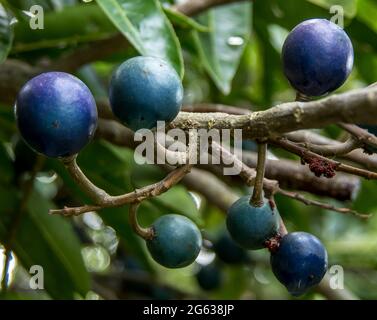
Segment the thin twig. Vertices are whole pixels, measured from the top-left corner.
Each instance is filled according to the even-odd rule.
[[[352,136],[345,141],[345,142],[334,145],[335,144],[323,145],[319,145],[308,143],[304,143],[303,146],[307,149],[313,152],[323,156],[338,156],[347,154],[356,149],[361,148],[362,144],[358,139]]]
[[[377,147],[377,137],[366,130],[356,125],[352,124],[340,123],[339,126],[348,132],[353,136],[355,140],[359,141],[359,143],[374,147]]]
[[[359,176],[368,179],[377,179],[377,173],[347,165],[342,163],[338,161],[335,161],[317,154],[313,152],[309,151],[302,147],[284,138],[278,137],[271,137],[269,140],[271,143],[280,147],[301,157],[304,163],[308,163],[311,170],[318,176],[324,175],[329,178],[333,177],[335,175],[335,171],[339,171]]]
[[[122,206],[131,203],[140,202],[145,199],[157,196],[167,191],[181,180],[186,174],[190,172],[192,165],[195,161],[194,159],[197,155],[197,132],[193,130],[189,132],[189,148],[187,154],[186,164],[178,167],[167,175],[164,179],[158,182],[119,196],[110,196],[103,190],[94,185],[85,175],[81,170],[77,164],[74,157],[70,159],[66,160],[65,164],[68,171],[76,182],[81,188],[85,192],[95,201],[95,205],[86,205],[79,207],[66,207],[62,209],[50,210],[49,214],[60,214],[66,216],[73,216],[82,214],[86,212],[97,211],[105,208]]]
[[[370,217],[370,215],[362,214],[354,210],[346,208],[339,208],[326,203],[318,202],[320,201],[310,200],[301,195],[302,194],[286,191],[280,188],[277,181],[271,180],[264,178],[263,183],[264,190],[266,191],[266,198],[272,198],[274,194],[281,194],[288,197],[304,203],[308,205],[316,206],[322,208],[344,214],[351,214],[357,217],[365,219]],[[232,154],[227,150],[216,144],[214,147],[218,149],[222,150],[224,156],[229,158],[233,158],[234,163],[240,171],[240,177],[244,180],[246,184],[250,185],[250,181],[254,181],[256,174],[255,170],[247,166],[240,160],[236,156]],[[229,159],[227,159],[228,164]]]
[[[371,214],[363,214],[356,211],[352,209],[346,208],[341,208],[325,203],[307,198],[299,193],[287,191],[286,190],[278,189],[277,193],[285,196],[299,201],[305,204],[306,205],[310,205],[337,212],[344,214],[350,214],[363,219],[367,219],[371,217]]]
[[[152,227],[146,228],[141,227],[137,219],[137,211],[140,204],[139,202],[135,202],[131,204],[130,203],[129,212],[129,221],[131,226],[135,233],[145,240],[148,240],[153,239],[154,235],[154,231]]]
[[[266,159],[267,147],[267,143],[258,143],[258,157],[256,171],[256,175],[255,179],[253,192],[250,200],[250,204],[254,206],[259,207],[263,206],[264,201],[263,200],[263,183],[265,172]]]

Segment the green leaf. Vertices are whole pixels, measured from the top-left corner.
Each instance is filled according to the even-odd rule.
[[[376,18],[377,14],[377,3],[373,0],[359,0],[358,3],[357,16],[359,20],[363,22],[370,28],[376,32],[377,32],[377,22]]]
[[[130,42],[140,54],[154,56],[162,58],[169,62],[176,70],[182,78],[184,71],[183,60],[179,41],[170,22],[165,15],[158,0],[142,0],[138,1],[130,0],[97,0],[98,4],[103,10],[118,29]]]
[[[170,20],[173,24],[182,28],[193,29],[198,31],[199,32],[209,32],[210,30],[208,27],[199,23],[193,19],[179,12],[168,7],[164,7],[164,9],[165,13]]]
[[[199,21],[204,24],[208,25],[210,29],[210,33],[200,33],[194,32],[194,39],[200,59],[206,70],[218,88],[225,94],[229,94],[231,87],[231,83],[238,67],[240,59],[251,31],[251,10],[252,8],[250,3],[237,3],[232,5],[223,6],[210,10],[200,17]]]
[[[11,52],[22,52],[41,49],[66,46],[108,38],[117,32],[112,23],[107,18],[105,14],[96,5],[90,4],[82,4],[80,5],[66,7],[59,11],[45,12],[44,19],[44,29],[32,30],[29,24],[29,19],[19,21],[15,26],[15,42]]]
[[[315,4],[328,10],[332,7],[336,6],[340,6],[343,10],[344,15],[349,18],[350,18],[354,17],[357,11],[357,2],[360,0],[307,0],[307,1]]]
[[[4,62],[7,57],[12,45],[13,39],[13,29],[10,24],[11,18],[10,16],[2,4],[0,4],[0,64]]]
[[[0,177],[0,184],[4,184],[5,185],[11,182],[13,178],[14,173],[13,170],[13,166],[10,158],[4,145],[5,144],[0,143],[0,168],[1,172]]]
[[[35,265],[39,265],[43,267],[44,275],[44,285],[46,290],[52,298],[59,299],[73,299],[76,292],[84,296],[89,291],[90,285],[90,280],[81,255],[80,244],[67,220],[59,216],[52,216],[48,215],[48,209],[52,208],[52,203],[40,196],[37,192],[33,192],[28,203],[28,211],[22,215],[17,230],[15,238],[13,242],[13,249],[22,264],[28,271],[31,266]],[[14,216],[19,213],[14,212],[14,208],[18,208],[17,196],[17,191],[10,188],[5,188],[0,190],[0,194],[7,196],[0,202],[0,237],[3,242],[7,239],[10,226]]]

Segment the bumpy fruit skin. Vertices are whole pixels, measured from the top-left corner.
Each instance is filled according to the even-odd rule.
[[[311,234],[304,232],[294,232],[288,234],[282,238],[280,245],[277,251],[271,254],[270,262],[272,267],[273,272],[279,281],[286,286],[288,290],[292,295],[297,296],[304,294],[310,288],[316,285],[321,281],[327,270],[327,252],[320,240]]]
[[[202,266],[199,271],[196,275],[196,278],[199,285],[203,290],[208,291],[212,291],[217,289],[221,286],[222,280],[222,276],[221,269],[214,263],[204,266]]]
[[[155,221],[152,227],[155,235],[152,240],[147,240],[147,247],[154,260],[160,264],[168,268],[180,268],[188,265],[195,261],[200,251],[202,243],[202,239],[200,231],[194,223],[184,216],[173,214],[169,214],[161,217]]]
[[[26,83],[20,91],[17,98],[15,106],[15,114],[18,127],[23,138],[30,147],[34,150],[49,157],[64,157],[76,154],[90,141],[94,134],[97,126],[97,108],[93,97],[90,91],[82,81],[75,77],[69,74],[61,72],[49,72],[38,75]]]
[[[282,57],[284,68],[284,73],[293,87],[299,92],[308,96],[320,96],[339,88],[345,81],[352,70],[354,57],[353,46],[347,34],[337,25],[325,19],[311,19],[303,22],[296,26],[290,33],[285,41],[282,50]]]
[[[125,61],[116,71],[111,79],[109,98],[114,115],[122,121],[127,126],[135,131],[142,128],[150,129],[156,126],[158,121],[171,122],[177,115],[181,107],[183,96],[183,87],[179,76],[173,68],[162,59],[151,57],[143,57],[139,56]]]
[[[232,205],[229,209],[226,221],[228,231],[235,242],[236,242],[241,246],[245,248],[255,250],[263,248],[265,241],[273,237],[278,233],[279,225],[279,214],[276,207],[272,208],[268,200],[264,199],[263,207],[255,207],[249,204],[250,195],[242,197],[234,203]]]
[[[216,254],[220,260],[228,264],[234,265],[239,264],[246,263],[249,258],[245,249],[241,248],[230,236],[227,231],[223,232],[213,244],[213,248]]]

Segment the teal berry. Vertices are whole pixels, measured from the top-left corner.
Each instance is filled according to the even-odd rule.
[[[146,57],[138,56],[130,59],[124,62],[116,71],[111,79],[109,97],[112,109],[115,116],[128,127],[135,131],[142,128],[149,129],[156,127],[158,121],[170,122],[176,117],[180,110],[183,97],[183,89],[181,80],[175,69],[162,59],[153,57]]]
[[[169,214],[161,217],[153,223],[152,227],[154,235],[152,239],[147,241],[147,247],[154,260],[160,264],[168,268],[179,268],[187,266],[194,262],[200,252],[202,244],[202,237],[200,232],[196,225],[190,220],[184,216],[173,214]]]
[[[215,263],[211,263],[211,264],[203,266],[200,267],[200,269],[196,275],[196,279],[200,287],[205,291],[212,291],[220,288],[222,283],[222,273],[220,268]]]
[[[242,197],[234,203],[232,205],[229,209],[226,221],[228,231],[235,242],[236,242],[241,246],[247,249],[257,250],[265,247],[265,242],[278,234],[279,226],[279,214],[277,209],[274,204],[270,203],[267,199],[263,199],[263,204],[261,207],[257,207],[250,204],[250,195]]]
[[[15,106],[15,114],[18,127],[22,137],[29,146],[35,151],[49,157],[67,157],[78,153],[93,138],[97,125],[97,110],[94,98],[86,85],[80,80],[74,76],[63,72],[47,72],[39,75],[31,79],[23,86],[18,95]]]

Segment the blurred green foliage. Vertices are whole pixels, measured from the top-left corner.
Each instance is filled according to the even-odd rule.
[[[183,78],[186,103],[209,101],[262,110],[275,104],[292,100],[295,94],[282,74],[280,51],[284,40],[290,29],[305,19],[317,17],[330,19],[332,15],[329,10],[332,5],[342,5],[345,15],[345,29],[351,37],[355,50],[355,67],[350,78],[340,91],[366,86],[377,79],[377,2],[373,0],[257,0],[252,3],[239,3],[212,9],[194,18],[178,14],[167,7],[175,1],[139,0],[100,0],[86,3],[76,0],[28,0],[4,1],[0,5],[0,64],[6,59],[18,59],[34,64],[46,59],[55,60],[64,54],[100,40],[109,38],[120,31],[132,45],[121,52],[83,67],[77,73],[88,85],[96,97],[105,97],[111,72],[124,60],[137,54],[155,55],[167,59],[179,72]],[[128,222],[127,207],[102,210],[99,215],[92,213],[76,218],[66,218],[46,215],[49,208],[86,203],[90,200],[80,191],[57,160],[46,159],[42,170],[38,173],[31,196],[26,197],[24,187],[33,169],[32,157],[16,152],[18,137],[11,106],[3,103],[0,96],[0,241],[5,245],[9,239],[11,230],[15,230],[12,247],[17,263],[8,291],[4,298],[21,299],[35,298],[40,299],[100,298],[101,294],[95,284],[99,278],[122,273],[146,280],[137,283],[122,278],[119,297],[175,298],[184,296],[220,298],[290,299],[289,295],[273,276],[268,263],[269,256],[266,250],[251,253],[248,264],[230,265],[219,262],[223,278],[222,285],[212,292],[201,290],[194,275],[198,270],[198,264],[179,270],[168,270],[154,263],[147,253],[143,242],[132,232]],[[345,269],[345,284],[354,294],[363,299],[377,299],[377,218],[373,217],[365,222],[352,217],[305,206],[286,198],[278,197],[277,204],[289,230],[303,230],[317,235],[328,249],[330,266],[337,263]],[[95,140],[81,153],[78,160],[84,172],[99,186],[112,194],[120,194],[159,180],[165,174],[158,168],[150,165],[139,166],[134,163],[132,150],[115,146],[105,141]],[[191,193],[182,185],[170,189],[168,193],[143,203],[140,209],[140,220],[145,226],[162,214],[175,213],[186,215],[202,228],[209,240],[214,240],[224,230],[224,213],[200,195]],[[377,184],[372,181],[363,181],[354,203],[333,203],[339,205],[350,205],[362,212],[377,213]],[[34,264],[42,265],[45,270],[45,290],[28,291],[28,270]],[[45,10],[44,30],[30,30],[27,12],[33,4],[40,4]],[[200,256],[199,263],[208,263],[216,257],[209,248]],[[314,291],[307,294],[303,299],[323,299]],[[232,188],[240,194],[248,191],[236,183]],[[324,129],[323,134],[338,135],[337,131]],[[27,201],[25,212],[20,212],[22,201]],[[21,158],[26,167],[16,165]],[[14,220],[20,220],[14,229]]]

